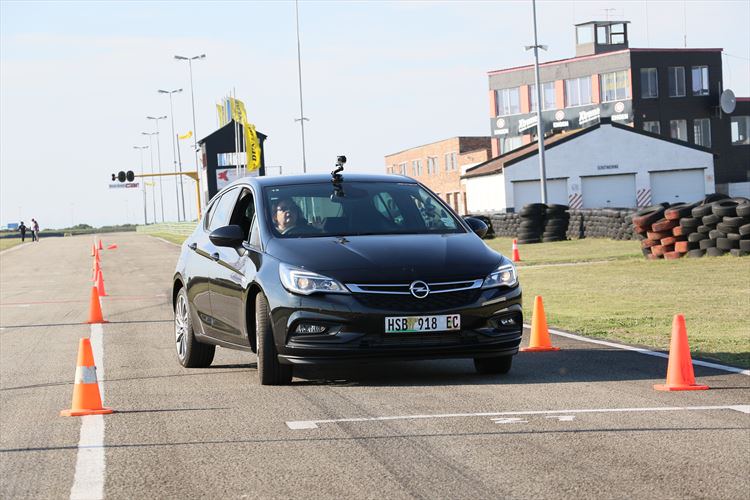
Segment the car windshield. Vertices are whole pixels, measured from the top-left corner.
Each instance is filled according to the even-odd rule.
[[[459,221],[430,193],[415,183],[375,182],[344,182],[337,184],[328,182],[268,187],[264,188],[268,220],[276,235],[281,238],[400,234],[437,234],[465,232]]]

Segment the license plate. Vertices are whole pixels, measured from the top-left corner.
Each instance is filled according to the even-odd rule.
[[[460,314],[454,314],[452,315],[422,316],[398,317],[385,317],[385,333],[417,333],[437,331],[443,331],[460,330]]]

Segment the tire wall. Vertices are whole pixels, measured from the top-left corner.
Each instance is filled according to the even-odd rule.
[[[632,217],[635,211],[631,209],[569,209],[564,212],[569,214],[569,220],[562,239],[605,238],[620,240],[627,240],[638,239],[633,232]],[[519,238],[523,218],[518,213],[493,213],[491,214],[482,214],[482,220],[489,220],[489,224],[496,236]],[[555,215],[555,219],[547,218],[546,221],[559,220],[559,215]],[[562,223],[557,223],[558,228]]]

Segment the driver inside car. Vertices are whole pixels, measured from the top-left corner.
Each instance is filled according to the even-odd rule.
[[[281,198],[274,203],[273,214],[272,218],[277,231],[282,235],[290,234],[302,234],[319,232],[305,218],[299,206],[290,198]]]

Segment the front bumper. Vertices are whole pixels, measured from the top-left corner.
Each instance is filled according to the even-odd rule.
[[[523,324],[520,286],[511,289],[501,288],[478,290],[470,297],[463,297],[457,302],[441,297],[430,304],[429,297],[418,303],[384,304],[373,301],[371,296],[366,297],[347,294],[314,295],[307,297],[294,296],[295,307],[278,307],[271,310],[279,362],[286,364],[329,364],[333,363],[417,359],[465,358],[508,356],[516,354],[521,340]],[[418,333],[385,333],[385,318],[396,316],[419,316],[461,314],[461,331]],[[323,334],[302,335],[294,333],[300,323],[320,325],[328,328]]]

